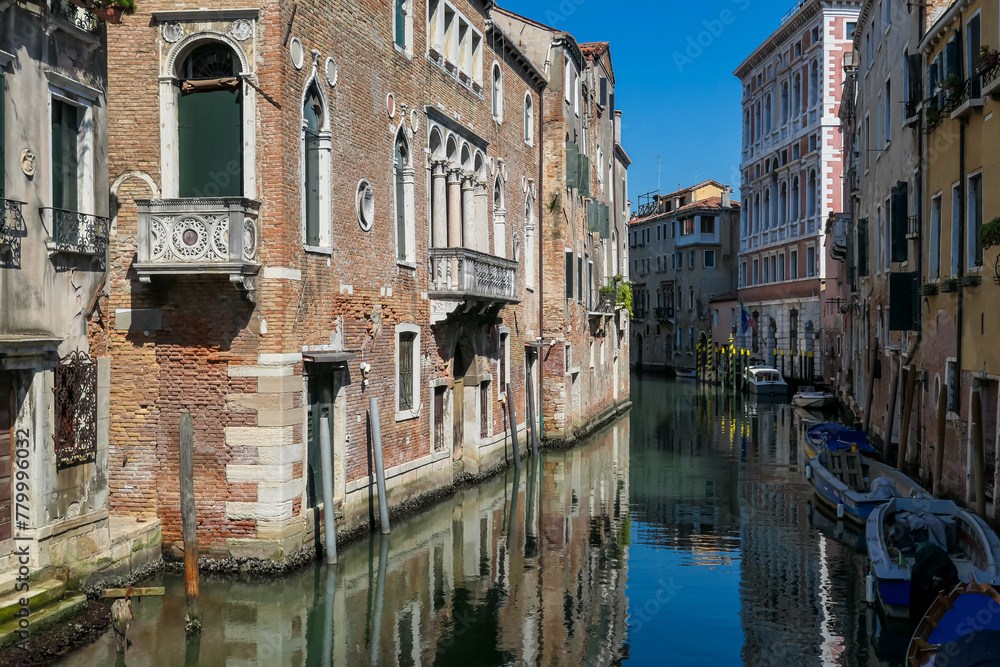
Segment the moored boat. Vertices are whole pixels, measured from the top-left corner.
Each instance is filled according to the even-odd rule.
[[[937,594],[936,582],[954,579],[954,583],[973,580],[994,584],[1000,581],[1000,538],[981,518],[948,500],[938,499],[897,497],[877,506],[868,517],[866,525],[866,541],[871,563],[869,587],[869,603],[877,599],[887,616],[898,618],[909,618],[911,602]]]
[[[686,379],[692,379],[696,377],[696,369],[688,367],[679,366],[674,369],[677,378]]]
[[[748,392],[758,395],[787,395],[788,386],[778,370],[768,366],[749,366],[744,371],[744,382]]]
[[[835,398],[833,393],[828,392],[818,391],[812,386],[803,386],[793,395],[792,402],[796,406],[808,408],[820,408],[829,406],[833,404]]]
[[[831,422],[820,422],[806,428],[802,445],[809,459],[815,456],[820,452],[829,449],[837,449],[856,450],[865,456],[872,458],[879,458],[878,452],[870,443],[865,432]]]
[[[955,667],[961,665],[1000,665],[1000,594],[991,585],[972,580],[957,585],[949,593],[940,595],[931,605],[919,623],[907,648],[907,665],[914,666],[948,665]]]
[[[864,522],[876,507],[895,497],[913,498],[929,496],[919,484],[898,470],[885,464],[865,458],[858,451],[841,449],[831,449],[820,452],[808,461],[806,473],[813,487],[816,497],[836,512],[837,517],[860,523]]]

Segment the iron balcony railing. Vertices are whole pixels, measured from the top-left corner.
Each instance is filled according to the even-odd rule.
[[[79,6],[71,3],[66,0],[50,0],[49,9],[51,15],[67,22],[76,28],[85,32],[94,33],[98,32],[101,26],[101,22],[94,14]]]
[[[656,307],[656,318],[661,321],[670,319],[674,317],[674,307],[670,306],[666,306],[662,307]]]
[[[13,200],[0,199],[0,266],[11,265],[19,267],[21,260],[21,240],[26,230],[22,209],[25,203]]]
[[[518,272],[516,261],[465,248],[432,248],[429,252],[430,286],[428,297],[443,300],[473,300],[513,303],[519,303]]]
[[[110,218],[50,207],[41,208],[43,215],[48,217],[55,251],[93,255],[102,259],[106,254],[109,238]]]

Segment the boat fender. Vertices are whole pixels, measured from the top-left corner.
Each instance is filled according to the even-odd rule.
[[[812,472],[811,465],[807,464],[805,468],[805,473],[807,481],[808,480],[812,480],[813,477]]]
[[[866,579],[866,600],[868,604],[874,604],[875,600],[875,578],[873,574],[869,573]]]
[[[838,503],[837,508],[837,518],[841,520],[844,516],[844,504],[842,503]]]

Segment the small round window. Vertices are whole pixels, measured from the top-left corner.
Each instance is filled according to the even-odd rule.
[[[356,208],[359,225],[363,231],[371,231],[374,219],[374,201],[373,190],[370,184],[365,178],[358,182],[356,197]]]

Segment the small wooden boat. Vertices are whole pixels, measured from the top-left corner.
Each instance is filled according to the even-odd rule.
[[[749,366],[744,371],[744,379],[745,387],[751,394],[760,395],[787,395],[788,386],[777,369],[767,366]]]
[[[816,497],[837,513],[838,520],[842,518],[862,524],[876,507],[895,497],[913,498],[918,497],[929,497],[925,490],[916,482],[898,470],[885,464],[865,458],[856,450],[828,449],[811,458],[806,468],[806,475],[813,486]]]
[[[855,450],[870,458],[880,458],[878,451],[871,445],[864,431],[857,430],[832,422],[821,422],[811,425],[806,429],[802,443],[807,456],[811,458],[815,456],[820,452],[830,449]]]
[[[941,563],[942,578],[947,569],[952,571],[956,581],[971,581],[974,576],[976,580],[996,585],[1000,580],[1000,538],[982,519],[949,500],[921,498],[900,498],[896,497],[874,508],[866,522],[866,542],[871,564],[868,591],[869,603],[877,599],[888,617],[909,618],[911,600],[923,594],[922,581],[912,581],[914,568],[925,574],[930,557],[936,557]]]
[[[957,667],[961,665],[1000,665],[1000,593],[988,584],[972,581],[958,584],[950,593],[939,595],[922,618],[908,646],[906,663],[908,667],[929,666],[935,665]]]
[[[680,366],[682,367],[675,367],[675,373],[677,378],[686,379],[694,379],[696,376],[696,371],[694,368],[686,367]]]
[[[826,407],[834,403],[835,398],[834,393],[818,391],[812,386],[803,386],[793,395],[792,402],[796,406],[808,408],[819,408]]]

